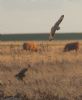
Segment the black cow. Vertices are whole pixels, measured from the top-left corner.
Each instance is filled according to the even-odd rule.
[[[64,52],[75,50],[77,52],[79,49],[79,42],[72,42],[74,43],[69,43],[65,45],[64,50]]]

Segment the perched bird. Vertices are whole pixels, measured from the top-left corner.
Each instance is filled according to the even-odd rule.
[[[29,68],[30,67],[31,67],[29,63],[28,68],[23,68],[20,72],[15,75],[15,77],[19,80],[23,80],[23,78],[27,75],[25,75]]]
[[[52,26],[49,38],[50,41],[54,39],[54,37],[56,30],[60,30],[59,24],[61,23],[64,17],[64,15],[61,15],[61,16],[58,21],[53,25],[55,26]]]

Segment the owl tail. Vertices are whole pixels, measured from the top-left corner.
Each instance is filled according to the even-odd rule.
[[[54,40],[54,38],[50,33],[49,40],[49,41]]]

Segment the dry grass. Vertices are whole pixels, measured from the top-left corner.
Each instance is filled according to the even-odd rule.
[[[77,53],[73,51],[65,53],[64,54],[63,49],[66,43],[71,42],[73,41],[55,41],[51,42],[45,41],[36,41],[36,42],[41,50],[37,52],[33,52],[25,51],[22,49],[22,46],[23,42],[19,42],[15,41],[17,42],[0,42],[0,89],[3,90],[4,90],[4,94],[7,96],[14,95],[17,93],[25,94],[28,96],[29,100],[82,100],[82,46],[82,41],[79,41],[80,45],[80,49],[78,53]],[[32,65],[31,66],[26,74],[26,77],[25,77],[23,82],[18,80],[14,77],[22,68],[28,68],[28,64]]]

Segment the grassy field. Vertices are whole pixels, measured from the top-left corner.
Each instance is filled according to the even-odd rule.
[[[74,51],[64,53],[63,50],[65,44],[75,41],[50,41],[52,42],[46,41],[36,41],[37,45],[38,45],[39,51],[35,52],[32,52],[23,50],[22,46],[24,42],[25,41],[17,42],[19,41],[14,42],[0,42],[0,91],[4,91],[4,95],[7,96],[12,96],[17,94],[18,93],[22,95],[26,95],[27,98],[29,98],[24,100],[82,100],[82,41],[78,41],[80,44],[80,48],[78,52],[77,53]],[[32,65],[31,66],[26,74],[26,76],[24,79],[24,81],[20,81],[15,78],[15,75],[23,68],[28,68],[28,64]]]

